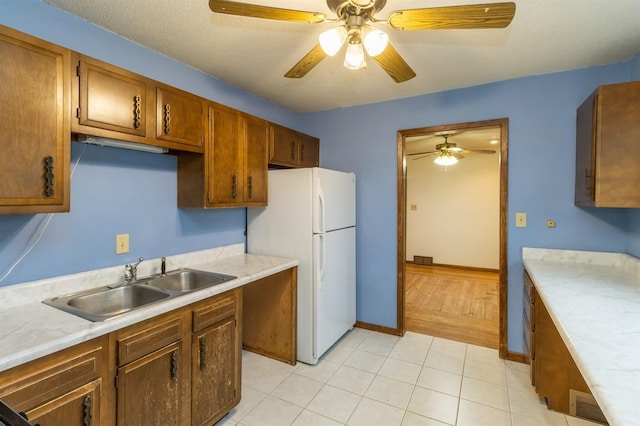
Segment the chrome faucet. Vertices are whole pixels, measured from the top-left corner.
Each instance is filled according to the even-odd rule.
[[[131,283],[136,281],[137,279],[137,268],[140,263],[144,260],[141,256],[136,264],[126,264],[125,267],[125,284],[131,284]]]

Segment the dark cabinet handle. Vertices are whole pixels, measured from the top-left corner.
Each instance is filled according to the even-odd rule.
[[[589,172],[589,169],[585,168],[585,196],[590,197],[592,196],[591,180],[591,176]]]
[[[48,156],[44,158],[44,193],[45,197],[50,197],[54,195],[54,179],[53,166],[54,160],[52,156]]]
[[[232,177],[232,198],[235,199],[237,194],[237,178],[235,174]]]
[[[169,135],[170,131],[171,114],[171,110],[170,103],[169,105],[168,103],[164,105],[164,133]]]
[[[295,160],[295,152],[296,144],[295,142],[291,142],[290,147],[290,158],[292,161]]]
[[[248,179],[248,198],[252,198],[252,176],[249,176]]]
[[[300,161],[304,162],[304,146],[306,145],[302,144],[301,143],[300,152]]]
[[[177,378],[178,372],[178,354],[177,350],[172,353],[171,372],[171,378],[175,380]]]
[[[134,119],[133,126],[134,124],[134,129],[139,129],[141,126],[141,96],[137,95],[135,96],[134,97]]]
[[[92,420],[92,402],[91,398],[88,396],[84,399],[83,403],[84,417],[84,425],[87,426],[91,426]]]
[[[202,370],[206,369],[206,340],[203,336],[200,340],[199,344],[200,360],[200,370]]]

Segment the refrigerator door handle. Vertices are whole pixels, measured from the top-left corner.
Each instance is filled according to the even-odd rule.
[[[319,205],[318,212],[319,224],[320,228],[318,232],[321,233],[326,233],[325,222],[325,199],[322,187],[318,181],[317,188],[318,199]]]
[[[322,285],[324,277],[326,270],[326,252],[325,235],[319,234],[318,242],[320,246],[318,251],[319,259],[319,264],[317,270],[317,284],[316,288],[318,292],[322,290]]]

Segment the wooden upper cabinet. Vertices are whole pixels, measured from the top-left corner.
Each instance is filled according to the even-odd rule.
[[[176,144],[175,147],[184,146],[189,146],[203,149],[205,140],[206,124],[206,107],[204,99],[168,86],[157,86],[156,91],[156,138]]]
[[[73,89],[78,91],[78,95],[74,96],[76,119],[72,123],[72,131],[78,133],[88,133],[106,137],[119,137],[118,132],[142,137],[146,136],[147,110],[147,89],[148,81],[134,74],[110,65],[82,56],[78,63],[76,73],[78,77],[78,85]],[[143,139],[130,138],[134,141],[144,142]],[[99,132],[100,128],[110,132]]]
[[[209,116],[210,142],[207,150],[208,178],[207,205],[211,206],[222,205],[235,205],[243,199],[242,189],[243,190],[241,170],[241,144],[242,122],[238,112],[230,109],[219,107],[209,107]]]
[[[267,134],[266,121],[224,106],[211,103],[209,107],[209,135],[204,157],[188,153],[180,153],[178,157],[178,207],[241,207],[267,205]]]
[[[267,154],[268,156],[267,133],[266,122],[262,119],[252,116],[244,115],[245,136],[244,157],[244,183],[245,187],[244,200],[244,204],[248,206],[262,206],[267,205],[268,187]]]
[[[203,152],[206,125],[204,100],[196,96],[157,82],[126,70],[95,59],[74,53],[75,75],[72,97],[72,111],[74,115],[71,124],[71,131],[76,134],[101,137],[163,147],[171,149]]]
[[[640,81],[601,86],[584,101],[577,111],[576,146],[575,204],[581,206],[610,207],[640,207],[640,126]]]
[[[269,164],[282,167],[317,167],[319,164],[319,139],[273,123],[269,123]]]
[[[0,25],[0,54],[3,64],[0,68],[0,109],[2,116],[0,123],[0,214],[55,212],[69,212],[70,115],[71,63],[71,51]]]
[[[319,167],[319,139],[314,137],[299,133],[298,136],[298,162],[299,166],[304,167]]]

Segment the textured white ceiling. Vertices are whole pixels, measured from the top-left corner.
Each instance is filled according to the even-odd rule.
[[[525,76],[549,73],[629,60],[640,51],[640,0],[515,0],[517,13],[507,29],[411,31],[406,33],[386,28],[392,44],[416,72],[418,77],[398,85],[371,59],[367,69],[353,71],[342,67],[343,53],[325,59],[302,79],[287,79],[282,76],[316,44],[319,33],[337,24],[303,24],[215,14],[208,8],[208,0],[43,0],[46,2],[193,67],[230,84],[299,112],[315,111],[378,102],[482,84]],[[490,2],[474,0],[387,0],[387,5],[376,17],[385,17],[392,10]],[[237,0],[243,2],[277,7],[330,13],[324,0]]]

